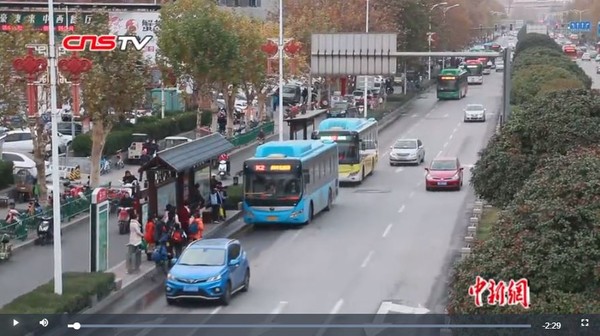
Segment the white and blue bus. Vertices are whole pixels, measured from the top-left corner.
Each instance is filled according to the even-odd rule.
[[[247,224],[281,224],[298,225],[310,223],[316,214],[324,210],[329,210],[338,194],[338,148],[336,142],[324,140],[292,140],[294,141],[270,142],[257,147],[254,157],[245,161],[243,169],[244,177],[244,197],[243,201],[244,219]]]

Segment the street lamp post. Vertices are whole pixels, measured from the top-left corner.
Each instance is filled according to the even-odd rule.
[[[59,157],[58,148],[59,140],[57,128],[58,120],[60,116],[57,112],[57,68],[55,38],[54,11],[54,5],[53,0],[48,0],[49,34],[49,55],[48,59],[49,63],[50,81],[51,121],[51,126],[52,139],[51,143],[52,161],[52,171],[55,172],[52,176],[52,184],[53,216],[55,223],[53,228],[54,238],[53,250],[54,260],[54,290],[55,294],[62,295],[63,291],[62,272],[62,255],[61,232],[60,184],[59,174],[55,173],[59,171]]]
[[[367,34],[369,31],[369,18],[370,4],[370,0],[366,0],[366,13],[365,30]]]
[[[441,2],[441,3],[436,4],[431,7],[429,13],[429,22],[428,43],[428,51],[431,52],[432,37],[431,39],[431,37],[433,33],[432,31],[431,12],[435,9],[440,6],[446,5],[449,3],[445,2]],[[431,56],[429,56],[428,59],[428,79],[431,80],[431,68],[432,64],[431,61]]]
[[[279,141],[283,141],[283,124],[284,120],[283,117],[284,113],[283,108],[283,91],[284,81],[283,74],[284,50],[284,46],[283,9],[283,0],[279,0],[279,42],[278,46],[279,58],[279,95],[278,100],[279,106],[278,123]]]

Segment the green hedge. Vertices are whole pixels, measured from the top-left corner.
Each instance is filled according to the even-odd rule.
[[[65,313],[70,314],[79,313],[92,305],[94,298],[101,300],[110,294],[114,288],[115,275],[112,273],[63,273],[63,295],[58,295],[54,294],[54,284],[53,280],[29,292],[18,297],[0,309],[0,314],[61,314]]]
[[[112,155],[121,150],[125,149],[130,145],[133,133],[144,133],[149,134],[151,138],[158,139],[162,139],[168,136],[174,136],[178,134],[194,130],[196,126],[196,112],[182,112],[178,113],[173,113],[165,116],[165,120],[157,117],[143,117],[138,119],[135,126],[125,122],[115,126],[112,131],[108,134],[104,148],[104,155]],[[90,133],[77,136],[73,141],[73,150],[76,156],[90,156],[92,144],[91,135]],[[202,114],[201,125],[210,125],[212,121],[212,115],[208,110]]]
[[[13,168],[13,163],[9,161],[0,161],[0,188],[5,188],[14,183]]]

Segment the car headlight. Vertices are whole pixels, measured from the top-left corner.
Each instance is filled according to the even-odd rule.
[[[416,153],[411,153],[407,156],[410,158],[412,158],[416,157]]]
[[[207,279],[207,282],[212,282],[221,280],[222,276],[220,273],[219,275],[211,277]]]
[[[174,280],[174,276],[171,275],[173,274],[168,273],[167,278],[169,280]]]
[[[427,174],[426,177],[427,181],[428,180],[432,178],[430,174]]]
[[[459,173],[457,173],[450,179],[455,180],[459,178]]]
[[[291,213],[290,218],[295,218],[302,214],[303,212],[303,210],[298,210],[300,211],[295,211]]]

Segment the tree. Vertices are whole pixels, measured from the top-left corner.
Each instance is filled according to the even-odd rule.
[[[546,35],[535,33],[528,33],[521,37],[520,37],[515,48],[514,56],[516,60],[520,53],[527,49],[535,47],[544,47],[551,50],[555,50],[559,52],[563,52],[561,48],[553,39]]]
[[[481,151],[479,160],[473,169],[471,182],[477,194],[497,206],[502,207],[508,205],[535,169],[547,157],[564,153],[577,146],[584,146],[600,143],[600,130],[597,126],[600,122],[600,97],[587,90],[570,90],[557,92],[536,98],[533,102],[516,110],[500,134],[492,138],[486,148]]]
[[[27,52],[27,44],[48,44],[48,35],[36,30],[31,26],[26,25],[23,30],[19,31],[0,32],[0,43],[3,47],[0,51],[0,113],[1,117],[19,115],[27,111],[26,90],[27,85],[23,75],[16,72],[13,67],[13,59],[25,56]],[[45,169],[46,147],[50,139],[45,131],[45,126],[38,114],[33,118],[27,119],[32,136],[34,149],[33,154],[38,174],[38,184],[40,193],[39,197],[42,203],[47,202],[47,185],[45,181],[46,174]],[[50,102],[39,101],[36,107],[36,111],[40,112],[44,106],[48,107]],[[62,88],[59,84],[58,91]],[[35,56],[42,57],[40,54]]]
[[[531,308],[527,313],[578,314],[596,311],[600,308],[600,248],[600,235],[600,207],[598,187],[600,183],[600,147],[595,144],[588,147],[574,147],[566,153],[553,156],[542,162],[517,194],[509,207],[502,213],[498,222],[491,230],[490,239],[478,244],[470,257],[458,265],[455,271],[448,308],[451,314],[494,313],[521,313],[525,311],[519,307],[497,307],[475,308],[472,299],[467,294],[469,285],[474,281],[475,275],[498,280],[528,278],[531,290]]]
[[[231,74],[228,70],[231,63],[237,61],[240,55],[238,33],[227,29],[229,24],[227,15],[223,10],[219,9],[214,1],[206,0],[183,0],[163,5],[160,12],[161,18],[160,29],[157,35],[160,61],[172,69],[177,78],[188,77],[193,81],[195,94],[199,105],[197,122],[199,127],[201,120],[201,108],[210,108],[213,100],[213,92],[214,86],[226,82],[225,74]],[[218,92],[222,91],[222,87],[217,87]]]
[[[570,73],[576,76],[578,80],[582,82],[585,88],[591,88],[592,82],[591,78],[585,73],[581,67],[570,59],[564,56],[562,52],[554,49],[550,49],[543,47],[531,47],[521,52],[520,56],[516,58],[512,68],[514,75],[525,69],[538,65],[551,65],[555,67],[559,67],[566,70]]]
[[[519,105],[533,100],[544,88],[544,92],[554,91],[551,88],[563,89],[566,84],[567,88],[584,88],[584,84],[573,74],[566,70],[549,64],[534,65],[514,73],[512,78],[511,99],[511,104]]]
[[[107,136],[115,123],[122,119],[124,113],[134,110],[143,102],[146,85],[149,79],[148,66],[141,52],[131,49],[124,51],[117,50],[109,52],[84,52],[81,56],[90,59],[93,63],[92,69],[83,75],[81,83],[82,98],[86,115],[90,117],[92,125],[91,175],[91,187],[99,187],[100,169],[100,161]],[[78,33],[99,35],[109,33],[108,14],[96,13],[92,19],[93,24],[80,27]]]

